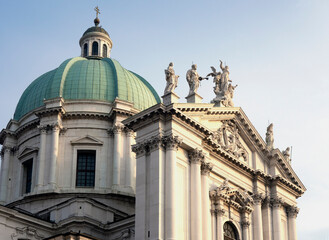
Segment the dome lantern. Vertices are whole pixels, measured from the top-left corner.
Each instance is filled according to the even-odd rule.
[[[96,17],[94,21],[95,26],[93,27],[88,28],[84,33],[79,42],[81,49],[81,57],[94,58],[109,58],[112,47],[112,41],[109,35],[106,30],[99,26],[100,21],[97,14],[101,14],[97,6],[95,9],[96,13]]]

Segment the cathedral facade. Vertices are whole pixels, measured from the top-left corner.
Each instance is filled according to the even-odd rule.
[[[221,64],[221,72],[214,71],[207,77],[213,77],[215,83],[214,92],[216,96],[211,103],[202,103],[202,97],[197,94],[199,83],[204,79],[198,75],[196,65],[189,70],[186,77],[190,88],[186,103],[179,103],[179,98],[174,91],[177,86],[177,79],[171,63],[165,73],[167,84],[162,101],[152,86],[141,76],[122,67],[119,62],[111,58],[112,41],[106,30],[99,26],[99,20],[97,16],[93,26],[86,30],[80,40],[81,56],[65,60],[59,67],[42,75],[30,84],[19,100],[14,116],[0,134],[1,153],[0,198],[0,239],[25,240],[55,239],[129,239],[256,240],[297,240],[296,219],[298,211],[296,200],[307,190],[291,167],[288,150],[283,152],[273,147],[273,124],[268,127],[265,141],[259,134],[240,107],[234,107],[233,100],[234,87],[231,83],[228,67]]]

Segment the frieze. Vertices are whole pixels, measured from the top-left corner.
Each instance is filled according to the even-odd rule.
[[[16,240],[22,238],[28,238],[28,239],[33,237],[34,239],[39,240],[43,239],[44,237],[44,236],[39,234],[37,230],[34,228],[29,227],[25,227],[21,228],[17,227],[16,229],[16,233],[11,234],[11,238],[12,240]]]

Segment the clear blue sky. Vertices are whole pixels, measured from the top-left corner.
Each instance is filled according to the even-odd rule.
[[[36,78],[42,74],[57,67],[66,59],[81,54],[78,42],[83,32],[92,25],[95,16],[93,8],[99,4],[101,25],[108,31],[113,41],[112,57],[119,61],[124,67],[138,73],[147,79],[162,96],[165,84],[164,71],[170,61],[174,61],[176,73],[181,76],[177,91],[183,103],[188,92],[185,74],[192,62],[197,64],[199,73],[205,75],[210,72],[210,65],[219,68],[219,58],[230,66],[230,75],[234,83],[239,85],[235,92],[235,106],[241,106],[263,137],[269,121],[274,123],[275,146],[282,149],[293,145],[292,164],[296,172],[308,189],[304,196],[298,200],[301,210],[298,216],[298,231],[299,239],[329,239],[329,227],[327,202],[329,197],[329,149],[328,145],[329,127],[329,76],[329,0],[282,0],[270,1],[230,0],[177,1],[143,0],[135,1],[121,0],[114,1],[70,0],[8,1],[0,0],[0,82],[0,128],[4,128],[12,116],[20,96],[26,87]],[[209,102],[214,96],[212,89],[212,81],[202,83],[199,92],[204,98],[204,102]]]

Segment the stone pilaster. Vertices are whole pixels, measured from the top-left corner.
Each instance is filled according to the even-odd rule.
[[[283,202],[281,198],[277,197],[273,198],[272,197],[273,215],[273,232],[274,240],[282,240],[281,235],[281,230],[282,232],[281,225],[281,207]]]
[[[3,154],[1,170],[1,174],[0,193],[0,204],[5,204],[7,200],[8,182],[9,168],[11,153],[11,148],[6,146],[3,146],[2,150]]]
[[[253,197],[254,202],[253,221],[253,227],[254,239],[257,240],[263,240],[263,233],[262,214],[262,209],[261,209],[263,197],[261,194],[254,194]]]
[[[201,163],[204,159],[204,155],[201,150],[197,149],[195,149],[189,153],[189,157],[191,164],[191,239],[194,240],[198,240],[202,239],[202,224],[200,224],[200,219],[202,219],[201,195]]]
[[[133,176],[134,178],[133,169],[133,163],[135,160],[133,153],[131,150],[131,146],[133,141],[134,136],[134,132],[132,130],[128,129],[125,130],[126,136],[126,144],[125,148],[126,156],[126,160],[125,173],[126,171],[125,180],[125,186],[130,189],[132,189],[134,188],[133,183]]]
[[[250,221],[246,219],[242,221],[242,236],[243,234],[242,239],[245,240],[249,240],[249,231]]]
[[[210,209],[209,188],[209,174],[213,167],[213,164],[204,162],[202,162],[201,167],[201,180],[202,200],[202,227],[203,239],[211,239],[211,220]]]
[[[291,206],[289,207],[288,208],[288,226],[289,240],[297,240],[297,236],[296,221],[297,215],[299,211],[299,209],[295,206]]]
[[[112,133],[114,137],[113,150],[113,166],[112,171],[113,169],[112,176],[112,182],[113,186],[112,187],[116,189],[120,184],[120,166],[122,159],[123,150],[122,143],[122,132],[124,128],[125,127],[121,124],[116,124],[109,130],[111,135]]]
[[[225,210],[218,207],[220,206],[218,203],[216,211],[217,223],[217,239],[220,240],[224,240],[223,223],[223,217],[225,213]]]
[[[56,178],[57,170],[57,165],[58,153],[59,139],[60,127],[58,123],[51,125],[52,131],[52,143],[50,165],[50,169],[49,180],[48,184],[49,188],[53,190],[56,189],[57,183],[57,176]]]
[[[262,208],[263,229],[263,239],[268,240],[272,240],[272,231],[271,214],[270,199],[268,196],[264,198]]]
[[[167,136],[162,139],[162,142],[166,149],[165,177],[165,239],[172,240],[177,238],[177,231],[180,229],[176,229],[176,208],[177,210],[176,204],[177,200],[175,194],[176,190],[174,185],[177,184],[176,179],[176,154],[178,147],[182,141],[176,136]]]
[[[40,135],[39,152],[38,156],[37,173],[37,180],[36,189],[37,191],[42,189],[45,183],[44,182],[45,163],[46,155],[46,144],[47,126],[38,126],[38,128],[40,131]]]

